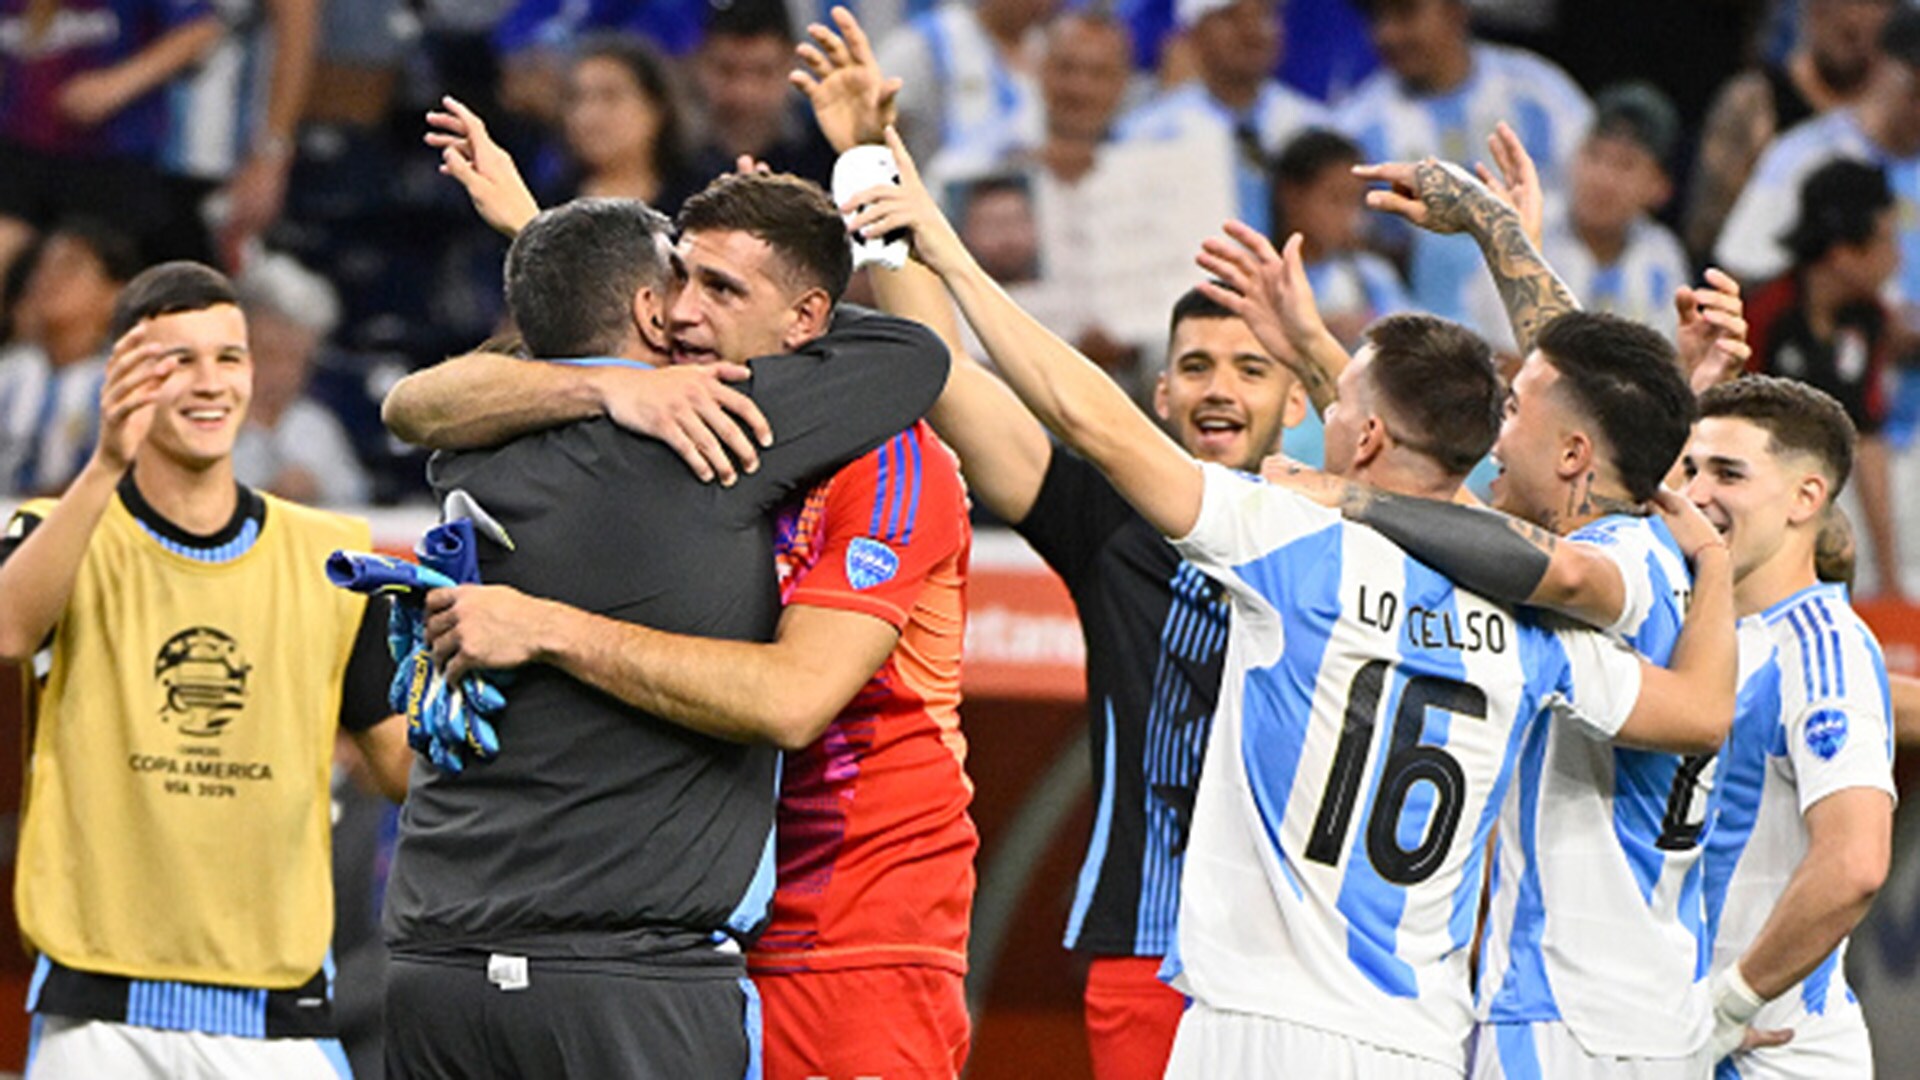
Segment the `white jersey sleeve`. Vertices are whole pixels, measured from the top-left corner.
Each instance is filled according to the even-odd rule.
[[[1204,491],[1201,512],[1191,533],[1172,542],[1181,555],[1212,577],[1230,586],[1245,585],[1240,570],[1247,564],[1298,539],[1341,522],[1340,512],[1319,505],[1293,492],[1216,464],[1202,464]]]
[[[1572,723],[1599,739],[1610,739],[1617,735],[1633,711],[1642,688],[1642,659],[1630,648],[1605,634],[1585,629],[1565,629],[1555,635],[1567,658],[1568,678],[1544,703],[1555,722]]]
[[[1801,674],[1808,699],[1783,715],[1788,757],[1795,777],[1801,814],[1828,795],[1849,788],[1872,788],[1897,797],[1892,778],[1893,740],[1882,686],[1873,676],[1874,664],[1864,640],[1847,641],[1851,627],[1810,625],[1805,630],[1814,643]],[[1802,611],[1806,624],[1818,623],[1811,612]]]

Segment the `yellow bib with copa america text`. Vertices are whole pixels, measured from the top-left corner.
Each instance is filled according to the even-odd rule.
[[[16,877],[16,904],[22,931],[31,944],[70,969],[135,978],[275,989],[297,987],[322,967],[332,930],[329,778],[344,675],[366,601],[326,582],[324,560],[336,548],[369,549],[367,523],[263,496],[268,507],[254,546],[228,563],[202,563],[163,547],[115,497],[95,531],[51,643],[52,666],[38,696],[38,722],[28,749],[27,788]],[[44,518],[50,502],[22,508]]]

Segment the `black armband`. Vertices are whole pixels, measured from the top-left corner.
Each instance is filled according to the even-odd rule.
[[[1376,493],[1348,514],[1349,519],[1368,525],[1457,584],[1499,602],[1518,604],[1527,602],[1548,572],[1554,540],[1552,535],[1500,512],[1429,499]]]

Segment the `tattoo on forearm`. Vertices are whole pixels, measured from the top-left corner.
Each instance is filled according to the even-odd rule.
[[[1553,272],[1523,230],[1518,213],[1463,170],[1428,160],[1416,167],[1417,186],[1431,225],[1441,231],[1467,232],[1479,243],[1505,306],[1522,355],[1531,352],[1540,329],[1560,315],[1578,308],[1577,300]]]

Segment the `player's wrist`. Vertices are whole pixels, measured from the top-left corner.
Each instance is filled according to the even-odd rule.
[[[1741,971],[1738,960],[1728,966],[1714,978],[1712,986],[1713,1005],[1716,1017],[1743,1025],[1748,1024],[1766,1003],[1766,999],[1754,990]]]

